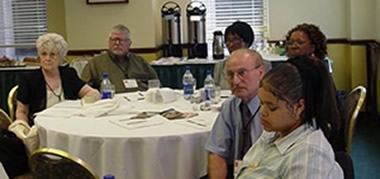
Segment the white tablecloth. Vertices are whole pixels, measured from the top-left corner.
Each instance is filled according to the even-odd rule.
[[[208,136],[218,112],[214,111],[209,112],[197,111],[200,115],[190,118],[206,125],[206,127],[199,126],[188,122],[184,119],[167,121],[161,125],[151,126],[143,128],[133,129],[126,129],[109,121],[117,119],[123,119],[139,111],[158,111],[172,107],[184,112],[192,112],[194,108],[192,104],[184,100],[180,97],[177,101],[169,104],[159,104],[147,103],[142,100],[134,102],[123,101],[122,105],[118,108],[119,112],[115,111],[117,114],[109,115],[93,119],[78,116],[74,115],[81,110],[80,101],[66,101],[56,105],[46,110],[35,118],[35,122],[39,129],[39,136],[42,147],[49,147],[61,149],[86,161],[96,172],[100,177],[106,174],[112,174],[121,179],[127,178],[136,179],[166,179],[187,178],[191,179],[198,178],[206,173],[207,161],[207,153],[204,148]],[[129,94],[122,94],[115,97],[117,99]]]
[[[0,161],[0,178],[3,179],[8,179],[9,178],[6,173],[5,169],[4,169],[2,164]]]

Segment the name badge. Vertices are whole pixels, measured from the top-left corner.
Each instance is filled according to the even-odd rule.
[[[123,83],[126,89],[127,88],[137,88],[138,87],[136,79],[125,79],[124,78]]]
[[[242,160],[235,160],[234,163],[234,173],[235,177],[237,173],[238,172],[240,167],[241,167],[242,163],[243,163]]]

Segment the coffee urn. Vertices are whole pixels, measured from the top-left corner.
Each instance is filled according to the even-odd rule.
[[[187,6],[186,10],[187,12],[187,18],[188,40],[188,58],[207,58],[207,52],[206,33],[205,22],[206,8],[204,4],[202,2],[198,1],[191,1]]]
[[[214,34],[213,39],[212,49],[213,53],[213,59],[224,59],[224,48],[223,33],[220,31],[214,31],[213,36]]]
[[[161,7],[162,21],[163,43],[164,41],[163,50],[163,56],[166,57],[172,56],[177,57],[183,57],[183,53],[181,41],[181,10],[180,6],[176,3],[171,1],[168,1]]]

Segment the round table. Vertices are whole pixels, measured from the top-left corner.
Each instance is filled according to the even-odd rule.
[[[166,179],[169,178],[198,178],[207,173],[207,152],[204,147],[210,131],[218,113],[217,111],[212,111],[206,112],[200,111],[196,111],[199,115],[190,119],[201,122],[195,124],[185,121],[188,119],[165,120],[162,124],[139,128],[129,129],[117,125],[114,121],[126,119],[130,116],[143,111],[160,111],[174,107],[178,110],[184,112],[193,112],[193,105],[179,96],[177,101],[167,104],[155,104],[146,102],[143,100],[131,102],[124,100],[116,110],[104,116],[92,118],[90,117],[83,117],[78,115],[82,109],[79,101],[66,101],[58,104],[48,109],[37,115],[35,119],[35,123],[38,127],[40,142],[40,147],[47,147],[60,149],[80,158],[89,164],[100,177],[106,174],[112,174],[119,178],[145,179],[158,178]],[[126,96],[129,100],[135,97],[127,95],[139,95],[135,93],[133,94],[121,94],[117,95],[115,100],[120,100]]]

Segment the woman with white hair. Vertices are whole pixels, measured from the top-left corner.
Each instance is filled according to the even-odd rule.
[[[24,78],[19,85],[17,97],[16,121],[21,121],[26,124],[33,125],[32,115],[65,99],[76,99],[81,98],[86,95],[92,95],[99,97],[99,92],[86,84],[78,77],[76,71],[72,68],[65,66],[60,66],[62,63],[64,58],[68,51],[67,44],[61,35],[53,33],[49,33],[39,37],[36,44],[41,65],[41,68],[26,74]]]
[[[0,158],[8,175],[12,178],[27,171],[28,166],[26,154],[23,143],[28,148],[28,141],[32,132],[31,127],[34,123],[32,115],[66,99],[72,100],[84,97],[86,95],[92,95],[99,100],[100,96],[98,91],[92,88],[82,81],[77,75],[76,71],[72,68],[61,65],[68,50],[67,44],[61,35],[53,33],[49,33],[39,37],[36,43],[38,54],[40,60],[41,68],[26,73],[19,84],[17,95],[17,100],[16,119],[8,128],[14,140],[17,135],[21,142],[14,141],[12,146],[3,146],[6,147],[14,148],[14,150],[2,150],[0,146],[0,155],[7,157]],[[0,143],[10,142],[2,138]],[[19,158],[21,160],[11,160]]]

